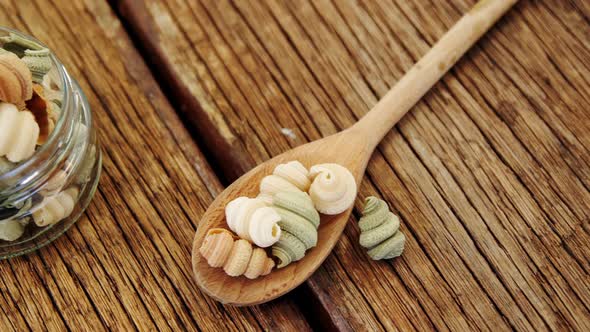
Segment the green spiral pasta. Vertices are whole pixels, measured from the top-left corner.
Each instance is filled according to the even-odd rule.
[[[317,227],[319,227],[320,217],[318,213],[315,209],[312,201],[308,194],[301,192],[279,192],[273,196],[273,207],[281,217],[281,221],[278,223],[281,229],[281,235],[279,240],[272,248],[272,254],[278,261],[277,267],[281,268],[304,257],[305,251],[317,245],[318,237]]]
[[[320,219],[319,213],[315,209],[312,201],[309,195],[303,192],[279,192],[273,198],[273,204],[276,208],[290,211],[300,216],[312,224],[316,229],[319,227]]]
[[[285,266],[304,257],[306,249],[305,244],[301,241],[295,236],[287,232],[282,232],[281,237],[279,241],[273,245],[272,250],[272,255],[276,257],[279,261],[277,267],[280,268]]]
[[[44,76],[51,70],[52,66],[52,62],[50,56],[50,52],[48,48],[43,48],[39,50],[25,50],[22,59],[26,64],[31,71],[32,77],[33,82],[38,83],[42,83]]]
[[[360,241],[360,245],[368,249],[368,254],[373,260],[388,259],[402,255],[405,243],[405,236],[399,230],[400,222],[397,216],[390,212],[386,202],[373,196],[365,198],[365,207],[363,211],[363,215],[359,221],[359,227],[361,230]]]
[[[8,36],[0,36],[0,43],[3,43],[2,48],[15,54],[21,58],[24,56],[26,50],[39,50],[43,48],[40,44],[25,38],[19,36],[11,32]]]

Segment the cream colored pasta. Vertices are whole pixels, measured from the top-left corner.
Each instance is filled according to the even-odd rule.
[[[42,188],[41,193],[44,194],[51,194],[60,191],[66,184],[68,180],[68,173],[63,170],[58,170],[52,174],[50,178],[47,180],[46,185]]]
[[[361,233],[359,243],[364,247],[368,249],[368,253],[371,258],[375,260],[394,258],[402,254],[405,244],[405,237],[399,229],[400,223],[399,218],[391,212],[389,210],[386,202],[375,197],[371,196],[365,200],[365,207],[363,211],[363,215],[359,221],[359,226]]]
[[[33,213],[33,219],[37,226],[41,227],[57,223],[67,217],[72,213],[75,206],[76,199],[79,193],[78,188],[72,187],[55,195],[43,198],[43,200]]]
[[[252,220],[249,225],[249,233],[253,243],[262,248],[270,247],[279,240],[282,231],[278,224],[281,219],[280,215],[271,207],[263,207],[256,210],[252,215]]]
[[[19,111],[15,105],[7,103],[0,103],[0,157],[5,156],[10,162],[19,162],[33,155],[40,131],[39,127],[32,113],[28,111]]]
[[[290,183],[294,185],[300,190],[306,193],[311,183],[309,176],[309,171],[298,161],[290,161],[290,162],[276,166],[272,174],[286,180]]]
[[[238,197],[227,204],[225,209],[226,219],[229,228],[237,234],[241,238],[248,240],[250,240],[249,229],[249,223],[251,219],[251,215],[259,208],[267,205],[263,201],[246,197]]]
[[[0,240],[9,241],[14,241],[21,237],[25,229],[25,225],[20,221],[16,219],[9,219],[5,220],[0,220]]]
[[[263,178],[260,184],[260,198],[270,203],[273,197],[276,193],[293,191],[297,192],[301,191],[306,192],[310,186],[309,173],[307,169],[298,161],[290,161],[290,162],[276,166],[272,175],[269,175]]]
[[[235,277],[243,275],[250,279],[254,279],[269,274],[274,266],[274,261],[267,256],[266,252],[262,249],[257,247],[253,247],[251,243],[242,239],[234,240],[232,233],[224,229],[216,228],[208,231],[202,245],[199,250],[210,266],[215,267],[223,267],[226,274]]]
[[[250,279],[254,279],[262,275],[266,268],[268,259],[266,252],[260,248],[255,248],[252,252],[248,265],[243,275]]]
[[[265,263],[265,264],[261,273],[262,276],[268,275],[272,270],[275,266],[275,262],[270,258],[268,258]]]
[[[226,219],[229,227],[233,231],[242,239],[252,242],[258,246],[263,248],[268,247],[277,242],[281,234],[281,230],[278,224],[280,217],[273,209],[267,207],[265,202],[257,198],[238,197],[226,205]]]
[[[310,197],[305,192],[282,192],[276,194],[273,198],[273,208],[276,210],[280,217],[279,225],[282,229],[280,240],[272,247],[272,255],[276,257],[278,261],[278,268],[283,268],[292,262],[302,259],[307,249],[317,246],[318,236],[318,230],[320,219],[319,214],[315,209]]]
[[[228,258],[223,267],[225,272],[230,276],[239,276],[245,273],[253,250],[252,246],[247,240],[239,239],[233,243],[233,246]]]
[[[357,186],[354,177],[348,169],[340,165],[332,163],[322,164],[313,166],[310,170],[310,176],[313,180],[309,190],[309,194],[317,210],[322,213],[332,215],[342,213],[353,205],[357,192]]]

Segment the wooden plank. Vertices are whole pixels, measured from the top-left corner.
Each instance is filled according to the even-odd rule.
[[[486,36],[385,139],[371,161],[356,204],[357,217],[363,196],[376,194],[386,199],[401,216],[408,241],[403,257],[391,262],[370,262],[357,244],[359,231],[353,219],[333,254],[309,281],[308,288],[339,327],[356,329],[529,330],[587,329],[590,325],[589,256],[590,155],[588,110],[588,32],[590,26],[584,1],[553,1],[523,1]],[[345,128],[361,117],[474,2],[465,0],[443,1],[416,0],[382,1],[191,1],[173,0],[139,1],[120,0],[118,7],[169,90],[178,105],[200,105],[179,108],[196,125],[205,143],[224,142],[210,147],[230,179],[260,162],[287,149]]]
[[[102,1],[76,1],[65,3],[38,0],[34,1],[3,2],[0,6],[0,23],[35,35],[53,49],[85,91],[92,107],[104,153],[104,167],[100,185],[93,202],[82,219],[70,230],[53,244],[33,254],[1,263],[0,325],[13,330],[185,330],[274,330],[278,321],[283,322],[285,328],[306,331],[310,329],[299,308],[287,297],[262,307],[246,308],[224,307],[201,293],[193,282],[190,261],[192,239],[197,223],[205,208],[222,187],[201,153],[163,94],[108,4]]]

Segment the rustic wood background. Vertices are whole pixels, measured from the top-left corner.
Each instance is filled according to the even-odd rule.
[[[356,204],[356,212],[334,252],[308,282],[294,292],[268,304],[247,308],[224,307],[201,293],[192,281],[189,255],[193,233],[204,210],[221,188],[255,165],[290,148],[345,128],[359,119],[476,0],[298,0],[294,1],[158,0],[9,0],[0,2],[0,23],[32,34],[51,46],[84,88],[93,109],[104,150],[104,170],[98,192],[84,218],[61,238],[34,254],[0,263],[0,330],[296,330],[327,329],[363,331],[396,330],[590,330],[590,2],[583,0],[523,0],[491,30],[385,139],[371,161]],[[403,257],[389,262],[371,262],[358,244],[356,220],[363,197],[374,194],[387,200],[402,220],[402,228],[408,239]]]

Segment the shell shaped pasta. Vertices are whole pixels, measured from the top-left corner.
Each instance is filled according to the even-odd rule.
[[[277,267],[281,268],[286,266],[292,262],[297,261],[304,257],[306,249],[305,244],[295,236],[287,232],[282,232],[282,235],[280,239],[272,248],[272,255],[276,257],[278,261]]]
[[[263,200],[256,198],[238,197],[226,205],[226,217],[227,223],[231,230],[235,232],[239,237],[255,244],[260,247],[268,247],[277,242],[280,236],[280,228],[277,224],[280,219],[279,215],[272,209],[267,207]]]
[[[266,262],[268,258],[265,251],[260,248],[255,248],[252,253],[246,270],[243,275],[249,279],[254,279],[262,275],[265,270]]]
[[[392,217],[387,219],[379,226],[370,230],[362,232],[360,235],[360,245],[366,248],[371,248],[379,244],[385,240],[391,237],[398,231],[399,227],[399,219],[395,215],[391,214]]]
[[[403,233],[399,231],[400,222],[398,217],[390,212],[386,202],[375,197],[371,196],[365,200],[365,207],[363,210],[363,215],[359,221],[359,225],[361,232],[359,241],[360,245],[368,249],[368,254],[373,260],[388,259],[396,257],[402,254],[405,246],[405,237]]]
[[[282,246],[275,244],[276,245],[272,247],[272,256],[278,261],[277,268],[280,268],[278,269],[288,266],[291,262],[292,264],[293,260],[294,254],[293,254]]]
[[[225,211],[227,223],[231,230],[235,232],[240,238],[250,241],[252,240],[249,233],[249,226],[252,219],[252,216],[257,209],[266,206],[266,202],[255,198],[239,197],[227,204]]]
[[[320,216],[316,210],[309,195],[300,191],[298,192],[281,192],[276,194],[273,198],[273,207],[277,212],[281,218],[279,225],[282,231],[280,240],[272,247],[272,255],[277,258],[278,263],[277,267],[281,268],[301,259],[305,255],[305,251],[316,246],[318,241],[318,229],[320,222]]]
[[[279,215],[281,220],[279,224],[282,230],[281,237],[277,243],[273,246],[272,253],[278,261],[278,268],[284,267],[291,263],[300,259],[304,256],[305,251],[317,245],[318,237],[318,230],[320,218],[309,195],[303,192],[282,192],[276,194],[273,198],[273,207]]]
[[[313,180],[309,190],[309,194],[317,210],[322,213],[330,215],[340,214],[352,206],[356,197],[357,191],[357,186],[354,177],[350,171],[341,165],[332,163],[327,164],[321,164],[313,166],[310,170],[310,176]]]
[[[363,232],[370,230],[381,225],[386,219],[387,215],[391,213],[389,210],[386,202],[375,197],[370,197],[366,199],[365,206],[363,210],[363,218],[359,222],[359,227],[362,233]]]
[[[310,185],[309,171],[298,161],[291,161],[287,163],[277,165],[273,171],[273,174],[263,178],[260,185],[260,195],[266,198],[271,197],[280,192],[294,191],[296,192],[301,191],[306,192]]]
[[[273,172],[273,174],[286,180],[297,187],[301,191],[307,192],[311,183],[309,176],[309,171],[298,161],[290,161],[290,162],[276,166]]]
[[[308,194],[301,192],[282,192],[276,194],[273,198],[273,206],[285,209],[297,214],[312,224],[317,229],[320,223],[320,217],[318,213],[315,209],[312,200]]]
[[[199,250],[201,254],[207,261],[210,266],[215,267],[222,267],[227,260],[234,244],[234,239],[231,233],[225,229],[215,228],[209,230],[200,249]]]
[[[248,200],[248,197],[239,197],[227,203],[225,210],[226,221],[230,229],[234,232],[239,235],[237,231],[237,226],[239,222],[239,216],[241,207],[242,209],[242,204]]]
[[[79,192],[77,188],[73,187],[54,195],[44,198],[40,205],[33,213],[33,219],[37,226],[42,227],[54,224],[62,220],[67,217],[73,212]]]
[[[272,259],[267,257],[263,271],[261,275],[264,276],[268,275],[271,272],[275,265],[275,263]]]
[[[264,248],[271,246],[279,240],[281,233],[281,229],[278,224],[281,219],[280,215],[271,207],[263,207],[257,209],[252,215],[252,219],[249,224],[249,234],[252,241],[255,244],[259,247]]]
[[[281,231],[290,233],[296,237],[305,244],[305,248],[308,249],[317,246],[318,234],[317,229],[309,222],[305,219],[298,215],[288,210],[276,207],[275,208],[279,215],[281,220],[279,223]]]
[[[404,249],[405,245],[405,236],[402,232],[398,232],[394,235],[368,251],[368,255],[375,260],[385,259],[389,259],[397,257],[401,255]]]
[[[226,274],[235,277],[243,275],[249,279],[253,279],[266,275],[270,273],[275,264],[273,260],[269,258],[264,250],[257,247],[253,247],[251,243],[242,239],[234,240],[234,236],[230,231],[219,228],[215,228],[208,231],[202,244],[199,251],[206,260],[209,265],[213,267],[223,267]]]
[[[9,51],[14,54],[15,54],[19,57],[23,57],[26,50],[39,50],[43,48],[39,43],[30,40],[22,37],[11,32],[8,36],[1,36],[0,40],[3,44],[2,46],[5,50]]]
[[[23,235],[25,229],[25,225],[16,219],[8,219],[6,220],[0,220],[0,240],[9,241],[15,241]]]
[[[262,180],[260,184],[260,195],[265,196],[271,196],[279,192],[292,191],[302,191],[298,187],[287,180],[279,176],[273,174],[274,175],[265,176]]]
[[[40,129],[32,113],[28,111],[19,111],[15,105],[7,103],[0,103],[0,157],[5,156],[10,162],[19,162],[24,160],[33,155],[38,138],[40,133]]]
[[[268,194],[259,194],[256,198],[262,201],[268,205],[272,205],[273,197],[272,195]]]
[[[24,101],[30,99],[32,95],[32,77],[31,72],[23,60],[14,54],[9,52],[0,54],[0,101],[18,105],[22,105]]]
[[[236,277],[244,274],[248,267],[248,264],[253,251],[252,245],[248,241],[240,239],[235,241],[232,248],[228,258],[223,267],[225,272],[230,276]]]
[[[49,177],[45,185],[41,191],[41,193],[46,195],[61,191],[66,185],[68,181],[68,174],[65,170],[59,169]]]

